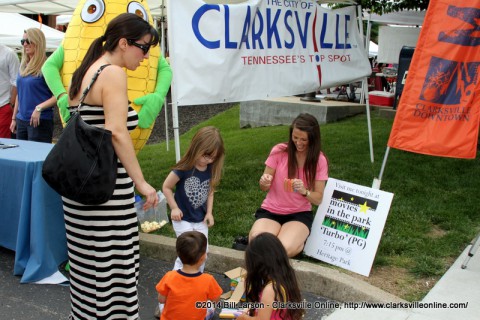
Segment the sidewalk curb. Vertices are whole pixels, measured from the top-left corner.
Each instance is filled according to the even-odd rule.
[[[314,264],[292,259],[291,261],[297,275],[301,290],[309,292],[331,299],[342,302],[355,301],[384,302],[407,302],[396,296],[384,291],[365,282],[333,269]],[[151,258],[167,261],[172,261],[172,265],[176,258],[175,243],[176,239],[158,235],[140,233],[140,253]],[[209,245],[209,251],[206,266],[206,271],[213,271],[222,274],[227,271],[244,265],[244,255],[243,251]]]

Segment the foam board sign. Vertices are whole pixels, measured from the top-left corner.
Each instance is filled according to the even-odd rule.
[[[382,234],[383,230],[393,197],[391,193],[331,178],[329,178],[324,192],[324,198],[316,213],[311,232],[304,249],[306,255],[339,267],[367,276],[369,275]]]

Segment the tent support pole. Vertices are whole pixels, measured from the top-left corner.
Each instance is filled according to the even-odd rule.
[[[373,141],[372,136],[371,120],[370,113],[370,109],[368,91],[368,81],[366,76],[362,81],[362,90],[364,93],[366,101],[366,112],[367,116],[368,136],[369,140],[370,152],[371,163],[375,163],[374,162]]]
[[[164,58],[165,58],[165,23],[164,8],[165,8],[164,4],[164,0],[162,0],[161,9],[160,28],[161,26],[161,53]],[[165,128],[166,150],[169,151],[169,133],[168,126],[169,128],[168,113],[168,101],[167,97],[165,97],[164,104],[163,109],[164,107],[165,127]]]
[[[365,97],[366,105],[367,122],[368,130],[368,136],[369,140],[370,154],[371,162],[374,163],[373,143],[372,134],[371,124],[370,109],[368,93],[368,77],[364,77],[362,81],[361,97],[360,99],[361,103]],[[363,27],[362,10],[361,5],[357,5],[357,17],[360,33],[363,36]],[[368,58],[369,50],[369,36],[368,34],[365,45],[367,56]],[[367,26],[367,33],[371,32]]]
[[[385,154],[380,171],[379,176],[378,178],[374,178],[372,185],[372,188],[376,189],[380,189],[381,182],[386,165],[390,149],[391,148],[387,146]]]
[[[370,15],[369,18],[367,22],[367,29],[366,34],[365,45],[367,56],[369,56],[370,39],[371,29]],[[364,83],[362,83],[362,86],[366,86],[366,90],[362,90],[362,95],[360,101],[360,103],[363,103],[364,99],[368,98],[368,78],[367,76],[367,81]]]
[[[178,108],[177,103],[176,101],[172,99],[172,108],[173,128],[174,134],[175,148],[176,162],[177,162],[181,159],[180,151],[179,128],[178,115]]]
[[[176,90],[175,79],[173,76],[171,86],[171,95],[172,115],[172,119],[174,135],[175,152],[175,156],[176,162],[180,161],[181,156],[180,153],[180,144],[179,131],[178,108],[177,94]],[[171,17],[171,5],[167,9],[167,16]],[[171,33],[171,28],[168,28],[168,38],[172,40]],[[170,52],[175,52],[175,48],[171,45],[169,45]],[[174,55],[169,58],[174,59]],[[162,0],[162,5],[163,3],[164,0]],[[163,11],[163,6],[162,9]]]

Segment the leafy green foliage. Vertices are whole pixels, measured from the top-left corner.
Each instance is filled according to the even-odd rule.
[[[360,0],[356,2],[361,5],[363,9],[370,9],[371,12],[380,14],[404,10],[427,10],[430,0]]]

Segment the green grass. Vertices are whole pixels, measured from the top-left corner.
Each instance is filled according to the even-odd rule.
[[[374,266],[392,266],[406,269],[414,277],[437,277],[445,272],[451,263],[476,235],[480,226],[480,212],[479,208],[480,172],[479,157],[474,160],[455,159],[429,156],[391,149],[381,184],[382,190],[394,193],[394,197],[375,260]],[[226,153],[223,179],[215,195],[214,211],[215,225],[210,231],[209,244],[230,248],[236,235],[247,235],[254,220],[253,214],[260,205],[265,195],[258,187],[258,181],[264,169],[264,163],[272,146],[288,139],[288,126],[280,126],[239,129],[239,107],[237,106],[208,120],[181,136],[181,154],[185,151],[193,134],[202,126],[211,125],[219,128],[225,143]],[[321,125],[322,145],[329,162],[329,176],[338,179],[370,187],[374,177],[378,177],[393,120],[380,118],[372,111],[372,125],[375,163],[370,162],[366,115],[360,115],[334,123]],[[163,181],[176,161],[172,140],[167,153],[165,143],[146,146],[139,155],[140,164],[148,182],[160,191]],[[169,226],[161,229],[158,234],[174,237],[173,229]],[[406,298],[419,299],[424,293],[414,293]],[[313,262],[311,258],[301,258]]]

